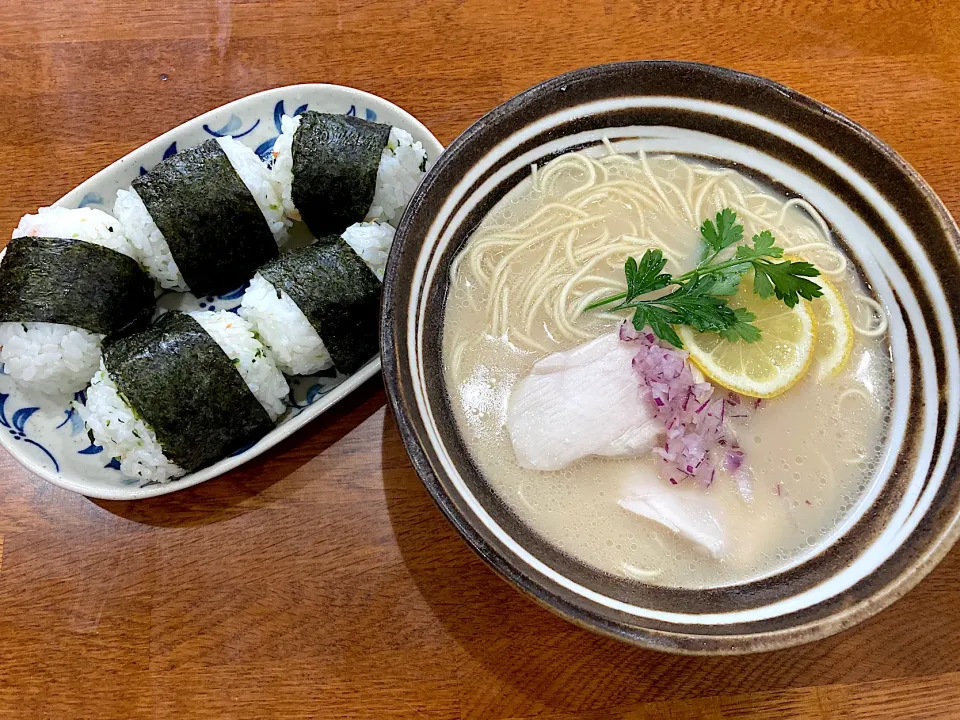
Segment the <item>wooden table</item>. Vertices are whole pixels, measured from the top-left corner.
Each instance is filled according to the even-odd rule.
[[[565,718],[907,718],[960,717],[960,552],[955,551],[909,595],[862,627],[809,646],[760,656],[718,659],[672,657],[637,649],[580,630],[534,605],[497,578],[461,541],[430,500],[409,464],[378,378],[265,457],[220,479],[174,495],[136,503],[95,502],[45,484],[0,454],[0,718],[271,718],[292,717]],[[347,84],[382,95],[415,114],[445,143],[496,104],[542,79],[581,66],[626,58],[683,58],[725,65],[777,79],[844,112],[892,144],[928,180],[955,213],[960,209],[957,117],[960,105],[960,3],[935,1],[669,0],[630,3],[613,0],[305,0],[193,2],[189,0],[0,0],[0,228],[13,229],[19,216],[51,202],[96,171],[164,131],[221,103],[273,86],[314,81]]]

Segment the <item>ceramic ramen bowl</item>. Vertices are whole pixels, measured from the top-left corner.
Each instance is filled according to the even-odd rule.
[[[888,606],[925,576],[952,546],[959,532],[960,492],[957,449],[960,367],[956,335],[960,304],[959,230],[936,194],[900,156],[868,131],[822,104],[768,80],[710,66],[669,62],[635,62],[588,68],[554,78],[523,93],[490,112],[460,136],[440,158],[415,195],[399,229],[385,277],[381,352],[387,389],[407,449],[429,493],[472,548],[504,578],[543,605],[582,626],[647,647],[673,652],[717,654],[763,651],[807,642],[844,630]],[[762,177],[788,195],[803,197],[819,210],[889,317],[888,339],[893,371],[889,431],[872,483],[834,532],[799,562],[757,580],[700,590],[658,586],[605,574],[560,551],[527,526],[486,483],[458,429],[445,385],[441,345],[451,263],[484,216],[537,165],[570,151],[598,145],[605,135],[613,143],[629,141],[648,151],[694,155]]]

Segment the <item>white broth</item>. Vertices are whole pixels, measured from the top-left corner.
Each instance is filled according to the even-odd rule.
[[[568,154],[533,172],[488,214],[453,265],[444,321],[443,354],[446,384],[460,431],[486,481],[526,524],[565,553],[604,572],[666,586],[707,587],[739,582],[771,573],[813,551],[850,512],[873,479],[886,434],[891,382],[885,317],[813,208],[800,199],[791,200],[737,172],[674,156],[612,155]],[[591,301],[624,289],[623,262],[658,247],[668,260],[667,272],[685,272],[700,258],[700,224],[724,208],[734,209],[744,227],[744,238],[769,229],[789,255],[814,263],[846,300],[856,332],[850,361],[833,377],[821,377],[815,364],[797,385],[774,399],[764,400],[754,414],[735,427],[751,483],[752,499],[722,470],[708,488],[686,481],[667,487],[686,503],[709,496],[728,535],[727,550],[718,556],[664,526],[620,507],[633,479],[657,474],[657,458],[651,454],[625,459],[587,457],[556,471],[532,470],[519,465],[506,425],[508,402],[513,389],[538,360],[615,330],[626,315],[584,309]]]

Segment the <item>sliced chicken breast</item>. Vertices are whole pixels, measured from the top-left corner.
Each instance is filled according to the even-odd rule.
[[[637,350],[629,343],[620,341],[616,331],[570,350],[553,354],[536,362],[529,376],[517,383],[508,404],[506,425],[519,463],[523,467],[546,471],[561,469],[581,458],[589,456],[632,457],[647,454],[657,443],[662,430],[646,400],[641,398],[638,379],[630,365]]]
[[[700,546],[715,557],[721,557],[729,551],[729,534],[724,525],[721,499],[699,488],[673,486],[652,473],[635,473],[626,489],[625,497],[617,502],[622,508],[659,524]]]

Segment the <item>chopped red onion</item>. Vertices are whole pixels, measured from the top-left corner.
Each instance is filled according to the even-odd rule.
[[[619,336],[623,342],[636,342],[637,352],[632,362],[634,370],[641,379],[640,392],[651,401],[656,417],[664,423],[665,440],[663,446],[652,450],[662,459],[661,474],[677,485],[677,476],[693,477],[703,488],[709,487],[715,478],[717,463],[714,459],[727,444],[732,434],[725,424],[730,418],[749,417],[760,402],[755,402],[752,410],[742,403],[741,396],[728,391],[719,397],[711,383],[695,381],[688,359],[688,353],[658,344],[652,333],[639,332],[625,321],[620,327]],[[722,467],[728,473],[746,477],[741,470],[745,455],[733,441],[722,457]],[[736,413],[727,410],[727,406],[738,409]]]
[[[622,341],[631,341],[641,339],[641,333],[634,328],[629,322],[622,322],[619,329],[619,339]]]
[[[726,451],[724,459],[724,470],[732,474],[733,473],[740,469],[745,457],[743,451],[736,449]]]

